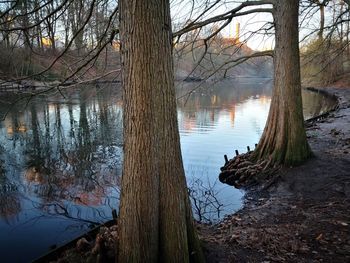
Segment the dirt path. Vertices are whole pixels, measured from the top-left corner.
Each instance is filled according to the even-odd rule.
[[[202,237],[204,241],[209,262],[342,262],[350,262],[350,119],[350,88],[331,87],[322,89],[336,95],[340,99],[339,108],[324,119],[309,125],[307,132],[315,157],[299,167],[287,168],[279,172],[278,180],[267,189],[252,189],[247,193],[245,208],[228,217],[219,224],[211,226],[199,226]]]

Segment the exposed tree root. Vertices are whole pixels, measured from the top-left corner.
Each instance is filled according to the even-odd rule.
[[[220,168],[221,172],[219,175],[220,182],[233,186],[237,188],[242,188],[250,186],[259,183],[264,180],[270,179],[275,172],[281,167],[273,164],[268,160],[260,160],[256,162],[251,159],[252,150],[250,152],[243,154],[238,155],[232,159],[227,162],[224,166]]]

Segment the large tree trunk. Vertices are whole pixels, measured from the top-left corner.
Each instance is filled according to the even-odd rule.
[[[307,141],[304,123],[302,108],[300,69],[298,37],[298,0],[286,0],[284,1],[275,1],[274,6],[274,18],[276,34],[275,40],[274,63],[274,83],[272,99],[268,119],[262,137],[254,154],[254,159],[269,159],[274,163],[292,165],[301,163],[311,156],[311,151]]]
[[[199,244],[194,231],[190,206],[182,162],[177,120],[175,92],[173,76],[171,26],[169,1],[160,0],[120,0],[120,27],[122,47],[121,52],[123,72],[124,106],[124,161],[121,196],[119,223],[120,234],[118,256],[120,262],[188,262],[192,260],[199,262],[203,259]]]

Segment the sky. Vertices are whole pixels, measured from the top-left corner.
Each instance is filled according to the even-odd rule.
[[[263,34],[256,34],[252,35],[251,33],[260,29],[264,24],[273,22],[272,14],[268,13],[257,13],[255,14],[246,15],[234,18],[230,25],[222,30],[222,35],[225,37],[234,37],[235,33],[236,23],[240,23],[241,32],[240,37],[241,42],[246,40],[249,47],[255,50],[271,50],[274,46],[274,35],[267,36]],[[217,0],[189,0],[185,1],[177,0],[171,0],[171,8],[172,18],[174,25],[183,25],[185,21],[192,20],[202,13],[204,9],[213,4]],[[300,39],[302,39],[312,31],[317,30],[319,26],[319,13],[317,9],[312,10],[304,13],[308,15],[305,20],[304,15],[300,16]],[[213,8],[200,19],[204,20],[210,17],[224,13],[239,5],[242,1],[236,1],[222,0]],[[332,19],[333,13],[331,9],[333,2],[326,7],[326,23]],[[269,5],[264,5],[259,8],[267,8],[272,7]],[[250,9],[245,7],[244,11]]]
[[[252,36],[251,33],[257,30],[267,23],[272,21],[272,15],[269,13],[255,13],[257,14],[252,14],[234,18],[231,23],[222,30],[221,34],[225,37],[235,37],[236,25],[238,22],[240,25],[240,39],[242,42],[246,40],[249,47],[255,50],[265,50],[273,48],[273,37],[267,37],[260,34]],[[202,13],[206,6],[204,6],[202,2],[211,2],[207,6],[209,6],[216,1],[212,0],[206,1],[183,1],[173,0],[171,3],[172,20],[175,25],[182,24],[186,21],[192,20]],[[237,6],[239,1],[221,1],[205,15],[203,16],[202,21],[210,17],[224,13]],[[261,7],[263,8],[270,7],[267,5]],[[245,8],[244,10],[249,10],[249,8]],[[194,2],[194,8],[192,5]]]

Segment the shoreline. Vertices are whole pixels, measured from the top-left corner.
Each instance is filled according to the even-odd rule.
[[[235,213],[228,216],[219,223],[214,225],[199,225],[199,230],[209,262],[350,262],[350,207],[349,203],[350,199],[350,88],[344,87],[322,87],[316,89],[338,98],[338,107],[334,110],[309,122],[306,129],[309,142],[315,156],[298,167],[286,167],[280,170],[272,183],[265,187],[260,185],[246,190],[243,208]]]
[[[350,88],[318,88],[317,90],[338,98],[338,106],[334,110],[307,122],[307,133],[309,141],[315,156],[301,166],[284,168],[278,172],[276,179],[266,185],[260,185],[247,189],[243,202],[243,208],[232,214],[227,216],[216,224],[197,224],[199,234],[208,262],[335,262],[345,262],[350,260],[350,216],[347,212],[350,208],[350,136]],[[48,256],[52,259],[75,258],[75,249],[79,247],[79,242],[86,242],[86,238],[82,236],[67,244],[68,250],[59,248],[54,255],[50,254],[36,260],[44,262]],[[90,252],[95,241],[91,237],[85,247],[79,254],[93,259],[97,255]],[[110,235],[109,228],[102,227],[99,235]],[[112,254],[109,259],[113,258]]]
[[[243,201],[243,208],[232,214],[227,216],[216,224],[208,224],[200,223],[196,224],[206,257],[208,262],[328,262],[346,262],[350,260],[350,214],[350,161],[350,88],[336,88],[332,87],[316,89],[338,98],[338,106],[334,110],[306,122],[308,139],[315,156],[300,166],[284,168],[280,170],[274,180],[266,185],[260,185],[247,189]],[[58,248],[53,254],[49,252],[46,256],[39,258],[37,262],[45,262],[47,258],[61,262],[61,260],[77,260],[77,255],[80,261],[95,259],[102,252],[97,241],[103,239],[109,240],[113,229],[101,226],[96,237],[87,239],[82,236],[69,243],[65,249]],[[114,255],[109,255],[105,262],[113,262]],[[110,247],[114,247],[113,241]],[[109,249],[109,253],[114,253]]]

